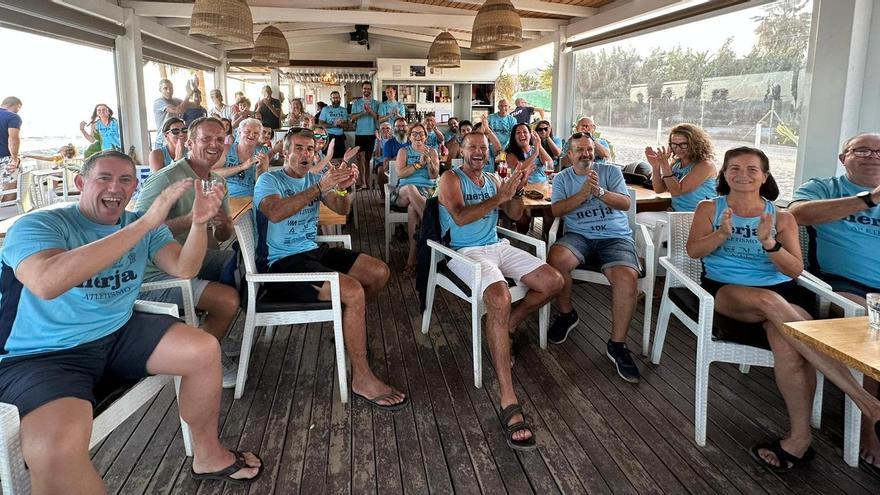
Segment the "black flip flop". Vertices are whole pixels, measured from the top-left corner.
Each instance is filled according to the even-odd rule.
[[[242,485],[251,483],[260,477],[265,467],[262,463],[262,459],[255,454],[253,454],[261,463],[259,467],[248,465],[243,453],[242,452],[229,449],[235,457],[235,461],[229,466],[216,472],[206,473],[196,473],[191,467],[191,476],[197,480],[213,480]],[[257,474],[250,478],[232,478],[231,475],[245,468],[258,468]]]
[[[525,420],[525,416],[522,407],[516,403],[504,408],[501,412],[501,421],[506,433],[506,441],[508,446],[514,450],[523,451],[531,451],[537,448],[534,428],[530,423]],[[516,432],[526,430],[533,433],[528,439],[517,441],[512,438]],[[523,416],[524,420],[513,424],[508,424],[511,418],[519,414]]]
[[[860,468],[866,471],[875,477],[880,479],[880,467],[872,463],[867,462],[867,461],[860,457],[859,460],[859,464]]]
[[[780,473],[787,472],[794,468],[807,463],[815,457],[815,451],[810,446],[801,457],[797,457],[784,450],[781,446],[781,439],[777,439],[770,443],[763,443],[755,445],[749,450],[750,456],[763,467],[773,472]],[[775,466],[764,459],[760,454],[759,450],[768,450],[774,454],[782,465]]]
[[[356,397],[368,403],[372,406],[380,410],[391,411],[396,411],[408,406],[409,397],[404,396],[404,400],[399,403],[390,405],[380,404],[382,400],[390,399],[400,392],[393,392],[381,395],[371,399],[352,391],[351,394]]]

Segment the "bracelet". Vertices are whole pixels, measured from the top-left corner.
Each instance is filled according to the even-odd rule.
[[[320,185],[321,184],[317,183],[315,185],[318,190],[318,195],[319,197],[322,196],[323,193],[320,187]]]
[[[513,197],[516,198],[522,198],[524,195],[525,189],[523,188],[519,188],[515,193]]]
[[[667,175],[661,175],[661,178],[664,179],[670,178],[674,178],[675,176],[674,174],[671,174]]]

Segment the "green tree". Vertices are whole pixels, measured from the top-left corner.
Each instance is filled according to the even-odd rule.
[[[552,64],[549,64],[541,70],[539,76],[539,89],[544,89],[548,90],[552,89],[553,85],[553,70],[554,68]]]

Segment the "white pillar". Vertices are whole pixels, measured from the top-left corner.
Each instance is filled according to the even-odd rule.
[[[554,43],[554,57],[553,80],[551,105],[554,135],[564,139],[568,137],[574,117],[573,112],[573,66],[573,52],[565,50],[566,34],[566,26],[560,26],[557,31],[557,37]]]
[[[876,79],[878,68],[868,66],[880,58],[880,13],[873,9],[872,0],[815,0],[810,37],[810,48],[805,78],[809,82],[804,95],[804,117],[800,130],[795,187],[811,178],[834,175],[838,172],[837,159],[842,141],[861,131],[877,130],[880,120],[877,114],[880,107]]]
[[[276,68],[272,68],[270,71],[270,80],[269,84],[272,89],[273,93],[273,97],[277,97],[281,91],[280,80],[280,70]],[[286,98],[289,95],[285,95]]]
[[[149,126],[147,111],[148,106],[145,95],[143,73],[143,58],[141,32],[139,18],[131,8],[123,8],[123,24],[126,31],[124,35],[116,37],[114,53],[117,77],[117,91],[120,109],[120,123],[127,152],[130,147],[134,148],[141,163],[146,163],[147,157],[150,150],[150,137],[147,130]]]
[[[220,91],[223,96],[225,104],[233,104],[234,102],[229,101],[229,96],[227,93],[227,59],[225,53],[219,60],[214,72],[214,88]]]

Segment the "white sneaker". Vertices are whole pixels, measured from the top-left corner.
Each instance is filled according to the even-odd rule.
[[[238,369],[238,365],[223,353],[221,358],[222,376],[222,388],[226,389],[235,387],[237,379]]]

